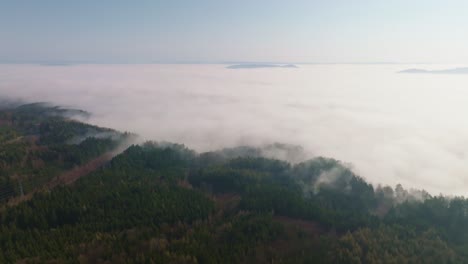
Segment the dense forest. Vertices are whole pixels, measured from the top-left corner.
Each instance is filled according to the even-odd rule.
[[[42,103],[36,103],[12,107],[0,108],[0,203],[21,195],[30,194],[38,189],[70,181],[73,175],[64,173],[75,168],[75,174],[79,174],[78,168],[97,158],[103,160],[111,157],[110,153],[132,135],[118,132],[110,129],[98,127],[76,121],[70,117],[77,117],[85,118],[90,115],[82,110],[64,109],[57,107],[52,107]]]
[[[69,171],[93,162],[95,158],[118,148],[130,135],[74,121],[71,117],[87,113],[36,104],[6,108],[0,112],[0,187],[9,189],[1,199],[0,224],[0,263],[291,263],[468,263],[468,200],[462,197],[435,196],[423,191],[406,190],[401,186],[373,186],[354,173],[340,161],[319,157],[293,164],[263,155],[261,149],[247,147],[199,153],[178,144],[150,142],[131,146],[70,182],[56,180]],[[30,197],[17,203],[10,203],[14,198],[27,196],[29,191]],[[24,183],[36,179],[38,183],[24,189]],[[276,143],[275,148],[288,147]]]

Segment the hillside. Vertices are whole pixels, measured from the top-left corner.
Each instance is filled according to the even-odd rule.
[[[118,132],[110,129],[97,127],[74,120],[70,117],[86,118],[90,115],[83,111],[49,106],[41,103],[34,103],[25,105],[4,107],[0,109],[0,202],[12,201],[16,198],[25,197],[41,188],[49,188],[55,185],[72,181],[87,167],[96,165],[110,159],[112,151],[116,150],[130,135]]]
[[[1,110],[0,119],[0,186],[7,186],[1,201],[6,207],[0,213],[0,263],[296,263],[468,263],[467,247],[468,243],[468,200],[461,197],[433,196],[423,191],[407,191],[400,184],[394,188],[387,186],[373,186],[354,173],[339,161],[321,157],[295,164],[262,156],[263,152],[254,148],[239,148],[203,153],[199,153],[177,144],[149,142],[139,145],[133,145],[114,157],[89,168],[71,181],[56,181],[57,177],[69,174],[115,149],[129,135],[75,121],[69,117],[76,115],[63,109],[34,104]],[[30,194],[32,198],[20,203],[7,205],[9,200]]]

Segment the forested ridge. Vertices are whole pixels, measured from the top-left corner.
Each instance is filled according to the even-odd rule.
[[[102,128],[77,121],[70,117],[80,117],[85,118],[90,115],[84,111],[54,107],[41,103],[30,104],[0,108],[0,202],[4,202],[16,197],[29,194],[51,183],[51,181],[61,182],[60,175],[66,172],[83,165],[90,161],[116,149],[124,141],[129,138],[131,134],[122,133],[106,128]]]
[[[280,160],[264,157],[259,149],[247,147],[199,153],[178,144],[147,142],[139,145],[132,145],[101,167],[71,184],[36,191],[31,199],[14,206],[6,206],[0,213],[0,263],[288,263],[468,263],[468,200],[463,197],[435,196],[423,191],[407,190],[400,186],[373,186],[354,173],[341,161],[320,157],[293,164]],[[0,111],[0,183],[15,185],[21,177],[51,179],[59,173],[84,163],[118,145],[124,134],[74,121],[68,117],[82,112],[64,113],[65,110],[37,105],[29,105]],[[273,148],[286,147],[279,144]],[[39,108],[31,112],[28,108]]]

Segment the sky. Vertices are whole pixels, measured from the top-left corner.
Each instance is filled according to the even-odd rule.
[[[50,63],[73,62],[104,63],[184,63],[256,62],[327,63],[370,63],[383,62],[406,63],[468,63],[468,37],[466,33],[468,1],[409,0],[326,0],[293,0],[289,1],[271,0],[240,0],[236,1],[218,0],[173,0],[169,1],[151,0],[128,1],[114,0],[40,0],[0,0],[0,62],[6,63],[33,62]]]

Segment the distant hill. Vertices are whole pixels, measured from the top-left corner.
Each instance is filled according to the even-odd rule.
[[[298,68],[296,65],[292,64],[283,64],[285,65],[279,64],[237,64],[235,65],[231,65],[226,67],[226,68],[231,69],[247,69],[266,68]]]
[[[438,70],[433,70],[419,69],[415,68],[403,70],[398,72],[399,73],[403,73],[422,74],[468,74],[468,67],[459,67],[461,68],[457,68]]]

